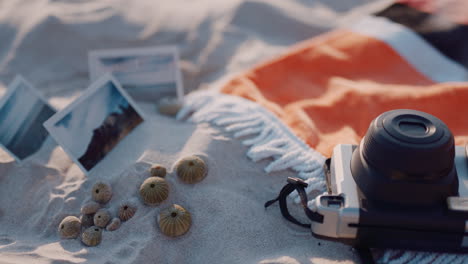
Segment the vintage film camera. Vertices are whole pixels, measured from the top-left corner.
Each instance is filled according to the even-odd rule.
[[[429,114],[412,110],[394,110],[382,114],[372,121],[366,135],[358,145],[337,145],[334,149],[331,160],[325,167],[328,189],[328,193],[317,196],[311,208],[315,215],[322,217],[321,221],[312,221],[311,228],[314,235],[321,238],[336,240],[360,247],[383,248],[398,248],[433,251],[468,252],[468,146],[455,146],[452,133],[442,121]]]
[[[305,191],[306,183],[299,178],[288,178],[288,184],[284,186],[277,198],[266,203],[267,207],[278,201],[283,216],[291,222],[311,229],[313,235],[320,238],[342,242],[356,247],[362,259],[373,260],[368,248],[398,248],[430,251],[461,252],[468,253],[468,147],[455,146],[453,134],[442,121],[429,114],[412,110],[394,110],[382,114],[372,121],[366,135],[358,145],[337,145],[334,149],[332,156],[324,166],[328,191],[309,202]],[[311,223],[306,225],[293,217],[288,211],[286,198],[292,191],[298,191],[303,209]]]

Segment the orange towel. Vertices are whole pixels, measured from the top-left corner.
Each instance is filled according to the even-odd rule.
[[[326,156],[330,156],[333,147],[337,144],[347,143],[357,144],[365,134],[371,120],[383,112],[393,109],[413,109],[427,112],[438,117],[447,124],[455,136],[456,144],[466,144],[468,140],[468,82],[450,82],[438,83],[425,75],[389,44],[379,39],[349,30],[338,30],[299,44],[282,56],[252,69],[236,77],[223,86],[221,92],[236,95],[255,101],[272,111],[300,137],[309,145]],[[418,54],[418,49],[411,51],[424,59],[425,54]]]

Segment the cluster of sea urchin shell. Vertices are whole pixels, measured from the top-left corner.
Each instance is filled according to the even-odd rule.
[[[138,206],[133,201],[127,201],[121,204],[118,209],[118,217],[113,217],[108,209],[103,206],[110,201],[112,197],[112,189],[109,184],[102,182],[98,182],[93,185],[91,192],[92,201],[86,202],[81,209],[81,217],[71,216],[67,216],[60,222],[58,230],[62,238],[73,239],[81,235],[81,239],[82,243],[88,246],[97,246],[102,241],[102,230],[113,231],[119,228],[122,222],[127,221],[134,216],[137,211]],[[158,205],[167,199],[169,195],[169,185],[164,178],[167,172],[164,166],[157,164],[150,168],[151,177],[147,178],[141,185],[139,189],[140,196],[145,204],[150,205]],[[157,220],[160,229],[162,233],[168,236],[175,237],[183,235],[190,229],[192,221],[191,215],[186,209],[179,205],[174,204],[159,213]],[[180,180],[185,183],[192,184],[202,181],[207,175],[208,168],[204,160],[197,156],[190,156],[182,159],[176,163],[175,170]]]
[[[109,184],[102,182],[97,182],[92,186],[91,194],[93,201],[86,202],[81,209],[81,217],[68,216],[63,219],[59,225],[58,230],[62,238],[67,238],[69,239],[76,238],[81,235],[81,242],[87,246],[96,246],[101,242],[103,229],[110,231],[117,230],[120,226],[122,221],[126,221],[135,215],[138,206],[134,203],[129,201],[122,204],[119,208],[117,217],[112,218],[111,212],[103,206],[110,201],[112,194],[112,189]]]
[[[147,178],[141,185],[139,190],[141,198],[145,204],[152,205],[158,205],[167,199],[169,194],[169,186],[164,178],[167,172],[165,167],[159,164],[155,164],[150,169],[151,177]],[[175,237],[183,235],[190,229],[192,221],[191,215],[186,209],[179,205],[174,204],[169,207],[161,211],[157,218],[158,225],[162,233],[171,237]],[[175,170],[178,177],[184,183],[192,184],[200,182],[207,176],[208,168],[205,161],[197,156],[193,155],[184,158],[178,161],[175,166]]]

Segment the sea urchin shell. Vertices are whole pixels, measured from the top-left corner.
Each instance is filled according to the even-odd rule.
[[[94,214],[84,214],[82,215],[81,215],[80,219],[82,227],[89,227],[94,225]]]
[[[131,202],[126,202],[120,205],[118,213],[120,220],[125,221],[126,221],[133,217],[137,210],[137,205]]]
[[[166,175],[166,168],[163,166],[158,164],[154,164],[150,169],[150,172],[151,176],[158,177],[165,177]]]
[[[75,238],[79,236],[81,229],[81,220],[74,216],[68,216],[63,219],[59,225],[59,226],[58,230],[62,238]]]
[[[144,181],[140,187],[140,194],[144,202],[149,205],[156,205],[162,202],[167,199],[169,192],[169,186],[165,179],[158,177],[149,177]]]
[[[106,226],[109,222],[111,220],[111,216],[108,210],[106,209],[100,209],[99,212],[98,210],[94,216],[94,225],[100,227],[106,227]]]
[[[90,246],[95,246],[99,244],[101,242],[102,238],[102,232],[101,228],[94,226],[88,228],[82,233],[81,238],[82,241],[85,245]]]
[[[177,162],[176,167],[176,172],[179,177],[183,182],[191,184],[196,183],[202,180],[206,177],[207,173],[207,166],[203,159],[196,156],[190,156],[184,158]]]
[[[106,230],[108,231],[112,231],[116,230],[120,227],[121,223],[120,219],[118,218],[113,218],[109,224],[107,225]]]
[[[93,186],[92,191],[92,196],[93,200],[99,203],[104,204],[108,202],[111,199],[112,195],[112,189],[110,185],[102,182],[98,182]]]
[[[176,237],[184,234],[190,229],[191,223],[191,214],[186,210],[179,205],[175,204],[170,207],[166,209],[161,211],[158,217],[158,223],[161,231],[166,235],[172,237]]]
[[[82,214],[93,214],[97,212],[100,208],[102,206],[98,203],[93,201],[89,201],[84,205],[82,206],[81,211]]]

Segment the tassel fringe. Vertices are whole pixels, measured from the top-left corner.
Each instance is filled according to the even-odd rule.
[[[311,148],[299,138],[275,116],[258,104],[239,97],[222,94],[214,91],[198,91],[187,96],[184,101],[184,106],[177,115],[177,120],[187,119],[192,122],[198,123],[207,122],[222,127],[228,132],[232,133],[233,138],[242,139],[242,144],[250,147],[246,155],[254,162],[266,159],[273,159],[264,169],[266,173],[290,169],[296,172],[298,177],[310,184],[306,190],[309,194],[313,190],[322,192],[326,190],[326,184],[322,168],[325,157]],[[296,191],[291,194],[296,203],[301,202]]]

